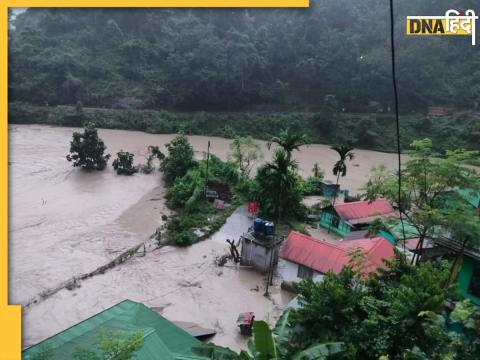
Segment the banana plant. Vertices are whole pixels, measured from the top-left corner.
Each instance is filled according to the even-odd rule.
[[[273,332],[265,321],[254,321],[253,328],[253,337],[248,344],[248,351],[242,351],[238,354],[227,348],[220,347],[212,344],[202,346],[193,350],[197,354],[213,360],[324,360],[329,356],[343,351],[343,343],[338,342],[319,344],[315,344],[289,357],[290,349],[288,345],[292,332],[292,327],[289,321],[291,310],[287,309],[278,320]]]

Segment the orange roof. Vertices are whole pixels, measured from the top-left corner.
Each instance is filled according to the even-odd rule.
[[[351,259],[351,252],[356,249],[360,249],[365,255],[365,263],[362,268],[364,275],[374,271],[379,267],[383,267],[383,258],[391,258],[394,254],[393,246],[383,237],[378,237],[346,241],[341,241],[336,244],[329,243],[323,240],[318,240],[292,230],[280,251],[280,257],[313,269],[321,273],[326,273],[332,271],[338,274],[345,265],[348,265]]]
[[[352,225],[372,221],[378,218],[382,218],[395,215],[394,209],[386,199],[378,199],[371,202],[367,201],[361,201],[337,204],[334,207],[337,213],[343,220]]]

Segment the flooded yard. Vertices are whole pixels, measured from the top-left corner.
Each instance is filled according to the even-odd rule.
[[[159,173],[147,175],[138,174],[131,177],[117,176],[110,166],[104,171],[88,173],[72,167],[65,159],[73,129],[33,125],[10,125],[9,152],[10,209],[9,222],[10,280],[10,303],[26,304],[43,292],[76,275],[91,271],[111,260],[124,250],[147,239],[162,222],[162,216],[171,214],[164,201],[165,190]],[[166,247],[148,252],[144,257],[136,257],[102,274],[81,282],[80,287],[69,290],[64,289],[23,311],[23,346],[29,346],[127,298],[160,309],[166,318],[176,321],[191,321],[217,330],[217,335],[212,339],[216,344],[239,349],[245,347],[246,340],[239,335],[235,323],[238,312],[254,311],[257,317],[272,321],[292,297],[274,285],[270,300],[263,296],[264,277],[248,269],[235,267],[232,263],[220,268],[215,265],[215,258],[228,252],[225,239],[235,239],[251,225],[245,209],[241,206],[218,232],[204,241],[187,248]],[[105,142],[109,153],[114,154],[121,149],[134,153],[136,162],[142,162],[148,145],[158,145],[161,149],[174,135],[156,135],[130,131],[110,130],[99,130],[99,135]],[[372,166],[394,164],[395,155],[357,149],[355,158],[347,176],[340,181],[354,193],[363,185]],[[303,175],[308,176],[315,161],[325,170],[327,179],[334,180],[330,170],[337,156],[325,145],[311,145],[294,154]],[[189,139],[200,158],[210,139],[212,152],[223,159],[227,158],[230,140],[192,135]],[[266,161],[271,157],[262,142]]]

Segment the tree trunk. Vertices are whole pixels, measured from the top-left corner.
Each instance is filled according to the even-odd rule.
[[[420,253],[423,249],[423,245],[425,237],[425,234],[420,234],[419,240],[415,249],[415,251],[411,261],[411,265],[414,265],[415,263],[415,258],[417,261],[418,262],[420,258]],[[404,240],[405,242],[405,239]]]
[[[339,182],[340,172],[338,172],[336,181],[336,185],[333,198],[332,205],[332,211],[333,209],[336,201],[337,193],[337,189]],[[333,214],[332,212],[332,217],[329,223],[328,233],[330,233],[333,221]]]
[[[466,239],[462,242],[462,246],[460,250],[457,254],[451,268],[450,274],[446,284],[444,288],[449,288],[456,278],[463,261],[463,257],[464,251],[467,241]]]

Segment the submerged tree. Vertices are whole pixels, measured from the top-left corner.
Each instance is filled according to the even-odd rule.
[[[137,172],[138,172],[138,167],[133,166],[133,164],[134,154],[121,150],[121,151],[117,153],[117,158],[113,161],[112,165],[113,167],[119,175],[131,175]]]
[[[148,174],[152,172],[155,168],[156,167],[152,164],[155,158],[160,162],[164,159],[165,155],[160,151],[158,146],[149,145],[147,149],[147,154],[145,157],[147,161],[146,164],[144,164],[140,165],[139,170],[144,173]]]
[[[70,153],[66,157],[69,162],[73,162],[73,167],[81,167],[90,170],[96,169],[97,170],[102,170],[106,167],[108,159],[110,158],[110,154],[103,155],[106,149],[105,143],[98,137],[99,136],[94,124],[90,123],[85,126],[83,133],[77,132],[72,133],[73,139],[70,144]]]
[[[167,184],[172,185],[175,179],[181,177],[187,173],[187,171],[195,165],[193,148],[186,137],[184,133],[179,133],[171,142],[166,144],[168,155],[163,158],[160,165],[160,169],[163,173],[163,176]]]

